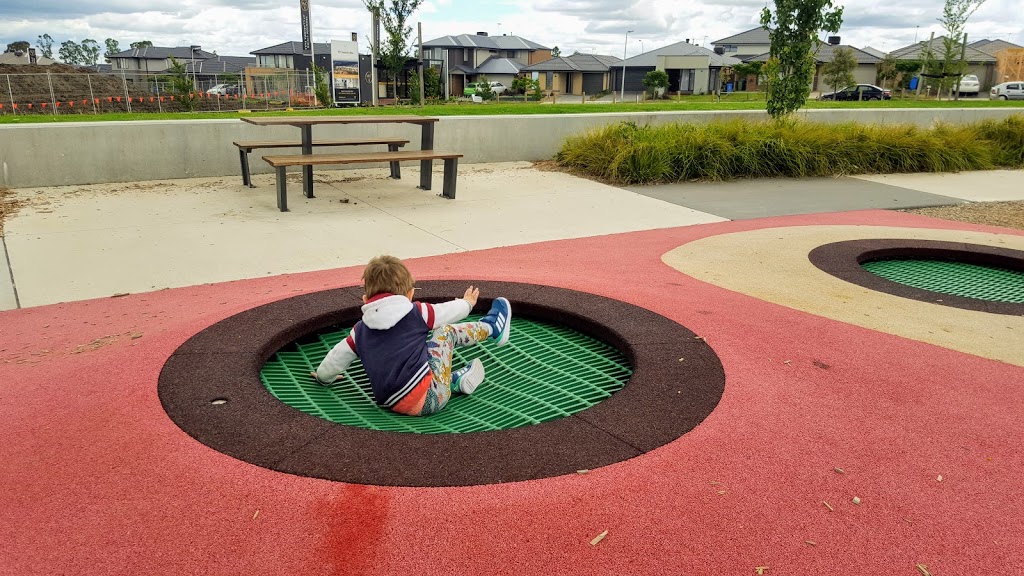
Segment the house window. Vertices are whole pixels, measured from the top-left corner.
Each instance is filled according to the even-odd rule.
[[[473,58],[471,49],[464,49],[464,62],[472,64],[472,58]]]

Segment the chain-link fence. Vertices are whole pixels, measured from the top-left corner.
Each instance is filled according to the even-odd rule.
[[[55,115],[90,114],[119,112],[142,113],[158,112],[256,110],[315,107],[316,99],[312,88],[314,81],[312,73],[293,71],[253,74],[246,73],[177,77],[167,74],[140,73],[131,71],[104,73],[82,71],[75,73],[48,73],[36,74],[0,73],[0,115],[50,114]]]

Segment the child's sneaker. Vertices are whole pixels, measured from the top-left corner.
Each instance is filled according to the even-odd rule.
[[[487,315],[481,318],[479,321],[490,325],[492,330],[491,337],[497,341],[496,347],[504,346],[509,340],[511,325],[511,307],[509,301],[503,297],[499,297],[494,300],[491,308]]]
[[[480,359],[475,359],[461,369],[452,374],[452,378],[458,390],[464,394],[472,394],[484,379],[484,367]]]

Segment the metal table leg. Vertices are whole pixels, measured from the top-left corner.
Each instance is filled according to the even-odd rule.
[[[251,149],[244,148],[240,148],[240,159],[242,175],[243,185],[251,188],[254,187],[251,182],[250,167],[249,169],[248,155]]]
[[[432,160],[421,160],[420,169],[420,183],[419,188],[425,190],[431,190],[431,180]],[[434,122],[424,122],[422,125],[421,150],[433,150],[434,126]]]
[[[287,185],[287,178],[285,166],[280,166],[276,168],[277,206],[281,212],[289,211],[287,205],[286,189]]]
[[[314,198],[313,189],[313,165],[305,165],[303,168],[303,190],[307,198]],[[304,125],[300,127],[302,135],[302,155],[312,154],[312,125]]]

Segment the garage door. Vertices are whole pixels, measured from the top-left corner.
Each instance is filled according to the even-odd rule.
[[[587,94],[595,94],[600,92],[604,89],[603,82],[604,78],[602,73],[583,73],[583,92]]]
[[[645,90],[642,84],[642,82],[647,73],[655,69],[654,67],[628,67],[626,73],[625,92],[641,92]],[[622,81],[621,68],[613,69],[613,76],[614,80],[612,84],[616,92],[622,88]]]

